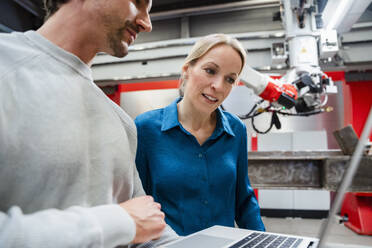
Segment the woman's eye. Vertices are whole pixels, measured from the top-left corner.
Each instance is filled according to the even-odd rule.
[[[214,75],[216,72],[214,69],[206,68],[205,71],[209,74]]]
[[[226,79],[229,84],[234,84],[235,83],[235,79],[230,77],[229,77]]]

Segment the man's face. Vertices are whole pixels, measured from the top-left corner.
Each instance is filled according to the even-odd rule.
[[[105,35],[104,39],[104,43],[101,48],[102,51],[107,53],[116,57],[125,57],[128,53],[128,48],[135,40],[139,32],[150,32],[152,28],[149,12],[152,4],[152,0],[106,0],[104,4],[104,10],[100,11],[102,14],[103,31]]]

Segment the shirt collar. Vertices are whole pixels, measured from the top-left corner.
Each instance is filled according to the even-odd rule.
[[[177,126],[180,126],[180,124],[178,120],[178,114],[177,103],[183,98],[177,98],[176,100],[171,103],[171,104],[164,108],[162,125],[161,130],[162,131],[166,131]]]
[[[221,130],[220,132],[224,131],[230,135],[233,136],[235,136],[235,134],[232,129],[228,120],[224,112],[224,111],[221,110],[219,106],[216,111],[217,115],[217,121],[216,132],[217,130]]]
[[[181,123],[180,125],[178,118],[178,114],[177,103],[183,98],[178,98],[169,105],[168,106],[164,108],[162,124],[161,129],[161,131],[166,131],[173,128],[177,126],[181,127]],[[221,135],[223,131],[232,136],[235,136],[235,133],[234,133],[226,116],[223,111],[219,108],[218,107],[216,111],[217,117],[217,121],[216,128],[211,138],[216,138]]]

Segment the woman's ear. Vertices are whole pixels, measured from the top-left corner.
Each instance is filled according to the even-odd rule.
[[[184,78],[188,78],[187,77],[189,66],[189,64],[185,64],[184,66],[183,64],[182,71],[182,75],[184,75]]]

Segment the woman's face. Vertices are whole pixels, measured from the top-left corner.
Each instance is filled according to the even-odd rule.
[[[218,108],[228,95],[236,82],[241,68],[242,68],[242,61],[238,52],[230,46],[225,44],[221,44],[212,48],[208,52],[198,59],[196,63],[192,65],[188,64],[183,67],[183,71],[186,82],[184,94],[184,100],[188,101],[195,108],[199,111],[208,114],[210,114]]]

